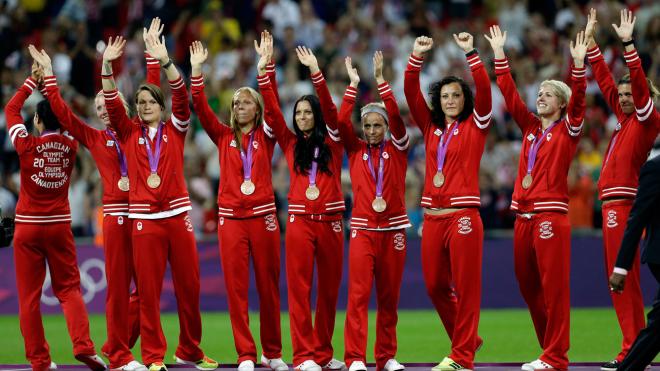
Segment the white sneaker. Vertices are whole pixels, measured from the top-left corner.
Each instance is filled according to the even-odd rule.
[[[112,369],[113,370],[134,371],[146,371],[149,369],[144,365],[135,360],[134,360],[118,368]]]
[[[364,362],[360,361],[354,361],[350,366],[349,371],[367,371],[367,368]]]
[[[332,358],[326,365],[322,367],[323,369],[330,370],[337,370],[346,371],[347,369],[345,363],[338,360],[334,358]]]
[[[293,368],[296,370],[303,371],[321,371],[321,368],[315,361],[311,360],[306,360]]]
[[[554,367],[545,362],[540,360],[540,358],[529,363],[526,363],[522,365],[521,370],[529,371],[544,370],[549,370],[554,369]]]
[[[57,368],[57,364],[55,362],[51,361],[49,368],[49,370],[56,370]]]
[[[394,359],[389,359],[386,363],[384,367],[384,370],[389,371],[400,371],[405,369],[405,367],[399,363],[399,362]]]
[[[237,368],[238,371],[254,371],[255,365],[253,361],[249,360],[245,360],[240,363]]]
[[[91,370],[96,371],[102,371],[107,369],[107,365],[105,363],[97,354],[91,355],[77,354],[79,355],[75,355],[76,360],[81,362],[88,366]]]
[[[269,368],[274,371],[288,371],[289,369],[288,365],[280,358],[270,359],[266,358],[262,353],[261,360],[261,362],[263,366]]]

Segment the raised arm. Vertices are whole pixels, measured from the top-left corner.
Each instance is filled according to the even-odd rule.
[[[567,123],[569,126],[569,133],[574,136],[579,135],[582,129],[586,107],[585,99],[586,83],[586,69],[584,65],[584,60],[589,42],[585,35],[584,31],[580,31],[576,37],[576,42],[570,41],[570,50],[573,60],[573,64],[571,70],[571,76],[572,82],[571,87],[572,93],[567,108]]]
[[[381,51],[376,51],[373,56],[374,76],[378,85],[379,94],[385,105],[388,116],[389,124],[389,129],[391,134],[393,146],[401,151],[407,151],[409,147],[409,137],[407,133],[405,125],[401,117],[398,105],[390,86],[383,76],[383,56]]]
[[[609,68],[595,40],[595,32],[597,24],[597,14],[595,9],[591,8],[589,13],[585,30],[585,35],[589,41],[587,53],[587,57],[591,65],[592,71],[600,89],[610,108],[614,113],[619,121],[623,121],[625,115],[621,109],[618,98],[618,90]]]
[[[408,64],[404,76],[404,93],[414,123],[424,132],[431,125],[432,117],[431,111],[422,93],[420,85],[420,73],[425,53],[431,49],[433,42],[431,38],[424,36],[419,36],[415,41],[412,54],[409,58]]]
[[[190,47],[190,60],[192,69],[191,76],[191,86],[193,107],[203,127],[213,142],[217,145],[219,136],[226,132],[232,132],[228,126],[221,124],[209,105],[204,90],[204,79],[202,73],[202,66],[208,56],[208,50],[204,47],[200,41],[194,41]]]
[[[259,60],[257,65],[258,73],[258,82],[259,88],[264,100],[265,114],[266,121],[273,130],[277,141],[281,148],[286,149],[290,143],[297,138],[288,128],[280,107],[279,102],[272,86],[276,85],[276,81],[271,81],[267,72],[267,67],[272,57],[273,46],[272,36],[264,30],[261,36],[261,43],[257,46],[255,39],[255,48],[259,55]]]
[[[637,118],[640,122],[653,122],[657,124],[660,119],[660,113],[655,109],[652,97],[650,95],[648,83],[642,67],[641,61],[634,46],[633,32],[636,19],[629,10],[625,9],[621,11],[621,20],[619,26],[613,25],[617,34],[623,43],[625,50],[624,57],[630,72],[631,87]]]
[[[323,117],[327,127],[329,136],[335,141],[339,141],[339,133],[337,127],[338,114],[337,109],[332,99],[324,77],[318,65],[318,61],[313,53],[309,48],[302,46],[298,46],[296,49],[296,53],[298,58],[301,63],[309,68],[312,82],[320,102]]]
[[[357,70],[352,65],[351,57],[345,57],[345,65],[351,82],[347,88],[341,105],[338,120],[338,125],[339,135],[346,149],[349,154],[359,149],[360,145],[360,141],[354,130],[352,120],[351,118],[356,100],[357,94],[357,89],[360,79]]]
[[[475,83],[476,89],[474,101],[474,108],[473,112],[476,125],[481,129],[487,129],[490,123],[492,114],[492,98],[489,78],[477,51],[473,45],[473,36],[465,31],[457,35],[453,34],[454,38],[459,47],[464,51]]]
[[[102,70],[102,83],[104,96],[106,107],[110,120],[110,125],[117,131],[120,141],[127,140],[134,126],[125,109],[119,95],[113,75],[112,62],[121,56],[126,42],[120,35],[113,40],[111,36],[103,55]]]
[[[161,83],[160,74],[160,65],[157,59],[156,59],[150,55],[145,51],[145,55],[147,71],[146,79],[148,84],[149,83],[160,87]],[[149,29],[143,28],[143,39],[146,46],[146,41],[147,35],[153,35],[156,39],[160,39],[164,26],[161,22],[160,17],[155,17],[157,18],[152,19]]]
[[[32,73],[9,101],[6,106],[4,111],[10,139],[18,154],[23,153],[29,146],[28,142],[34,139],[28,133],[21,112],[24,103],[31,94],[38,84],[40,77],[35,64],[32,69]]]
[[[77,116],[73,112],[64,101],[61,96],[57,83],[56,77],[54,75],[51,60],[45,51],[38,51],[34,46],[30,45],[28,49],[35,61],[42,68],[44,76],[44,85],[46,92],[46,96],[50,104],[52,110],[64,130],[68,131],[73,137],[88,147],[100,133],[86,124]]]
[[[535,122],[536,118],[528,109],[518,92],[514,81],[511,75],[509,64],[504,52],[504,46],[506,39],[506,30],[503,34],[498,25],[490,26],[490,36],[485,35],[493,50],[495,59],[494,61],[497,78],[497,84],[504,97],[507,109],[520,129],[525,132],[530,123]]]

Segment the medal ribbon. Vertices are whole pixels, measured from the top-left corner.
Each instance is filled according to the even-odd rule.
[[[161,150],[162,133],[162,129],[164,125],[163,122],[160,122],[158,128],[155,140],[155,153],[153,153],[151,147],[150,140],[147,134],[147,128],[144,126],[142,126],[142,134],[145,141],[145,145],[147,150],[148,159],[151,173],[153,174],[157,173],[157,171]]]
[[[249,141],[247,147],[247,154],[242,148],[240,151],[240,155],[243,167],[244,179],[246,181],[251,179],[252,160],[253,154],[253,139],[255,131],[253,131],[249,137]]]
[[[380,157],[379,161],[378,174],[376,175],[371,158],[371,147],[368,148],[368,161],[369,169],[376,184],[376,197],[382,197],[383,191],[384,164],[383,152],[385,143],[385,141],[383,141],[380,146]]]
[[[543,140],[552,128],[562,120],[560,119],[551,124],[547,129],[543,131],[541,135],[534,138],[528,156],[527,175],[531,175],[536,159],[537,154],[539,149],[541,145],[546,140]]]
[[[122,149],[121,148],[119,143],[113,131],[109,129],[106,129],[106,133],[113,139],[118,156],[119,159],[120,171],[122,177],[126,177],[127,175],[127,160],[125,155]]]
[[[314,186],[316,183],[316,177],[318,168],[318,164],[316,160],[318,159],[319,153],[319,147],[315,147],[314,152],[314,159],[313,157],[312,165],[309,176],[309,182],[310,186]]]
[[[452,134],[454,130],[458,128],[459,123],[457,119],[450,127],[445,130],[440,137],[440,140],[438,144],[437,151],[437,157],[436,155],[437,163],[437,171],[442,172],[447,151],[449,144],[451,140],[454,135]]]

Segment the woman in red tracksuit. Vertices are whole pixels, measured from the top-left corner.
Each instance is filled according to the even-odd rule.
[[[218,212],[219,218],[218,235],[220,251],[235,345],[238,356],[238,369],[242,371],[252,371],[257,360],[256,346],[249,327],[248,306],[249,260],[252,256],[259,298],[260,320],[260,335],[262,346],[261,364],[278,371],[284,371],[289,368],[281,359],[280,301],[279,290],[280,258],[280,235],[273,192],[271,162],[275,144],[273,129],[263,119],[263,99],[254,89],[244,87],[237,90],[232,100],[230,127],[220,123],[208,104],[204,91],[202,66],[208,55],[207,50],[197,41],[190,47],[192,72],[191,85],[194,108],[206,132],[219,149],[220,173],[221,180],[218,193]],[[267,35],[262,33],[261,48],[266,44]],[[270,65],[267,69],[274,74],[274,66]]]
[[[569,280],[570,272],[570,226],[568,218],[568,194],[567,175],[579,141],[583,123],[585,108],[586,71],[584,60],[588,43],[583,32],[579,33],[575,43],[571,40],[570,50],[573,60],[571,71],[571,88],[561,81],[549,80],[541,82],[536,103],[538,116],[530,112],[518,93],[503,48],[507,33],[502,34],[498,26],[492,26],[488,39],[495,54],[495,71],[497,75],[497,83],[505,99],[507,108],[523,134],[518,173],[515,183],[511,209],[517,213],[514,231],[514,265],[521,292],[529,308],[539,343],[543,351],[538,359],[522,365],[522,369],[529,371],[552,368],[565,371],[569,366],[567,352],[569,348],[570,310]]]
[[[432,103],[430,109],[420,89],[419,77],[424,53],[431,49],[433,40],[423,36],[416,39],[405,75],[404,90],[413,120],[423,133],[426,147],[426,175],[421,204],[424,209],[424,224],[422,234],[422,264],[427,290],[452,342],[451,354],[434,367],[433,371],[451,371],[463,368],[472,369],[475,351],[482,341],[477,334],[480,308],[483,235],[483,226],[480,216],[479,167],[491,119],[491,108],[492,104],[489,78],[473,44],[473,37],[466,32],[454,36],[456,42],[465,52],[476,86],[475,98],[465,81],[455,76],[447,77],[431,86],[430,93]]]
[[[642,64],[632,40],[634,21],[630,12],[626,10],[621,10],[621,25],[616,30],[624,45],[624,57],[630,73],[615,84],[610,71],[593,37],[596,22],[596,10],[591,8],[585,33],[591,42],[587,54],[595,78],[610,108],[616,116],[618,122],[607,149],[598,183],[599,197],[603,202],[602,212],[603,222],[603,236],[606,270],[608,276],[613,271],[628,219],[637,191],[640,169],[646,160],[660,129],[659,115],[653,104],[653,95],[657,96],[658,92],[651,81],[647,79],[642,68]],[[626,356],[640,331],[645,327],[644,306],[640,284],[640,262],[638,254],[630,270],[627,274],[625,289],[620,293],[611,292],[611,297],[623,336],[621,350],[615,358],[601,366],[601,370],[615,370]]]
[[[137,272],[138,291],[140,295],[140,327],[142,358],[151,371],[164,371],[166,367],[163,362],[167,345],[160,323],[160,297],[166,266],[169,260],[176,295],[180,326],[179,343],[174,356],[176,363],[193,365],[200,370],[209,370],[217,368],[217,362],[205,356],[199,346],[202,332],[199,304],[199,265],[192,223],[187,213],[191,208],[183,171],[183,155],[185,136],[189,125],[190,113],[186,89],[180,74],[169,58],[164,43],[153,35],[146,35],[147,52],[157,60],[166,73],[172,92],[172,115],[167,121],[163,121],[164,97],[159,87],[146,83],[139,87],[136,94],[138,119],[130,120],[118,95],[112,73],[111,62],[121,56],[125,42],[121,37],[109,42],[103,56],[102,74],[104,97],[111,124],[124,148],[127,157],[130,182],[129,205],[129,216],[133,225],[132,237],[134,262]]]
[[[321,371],[321,365],[326,369],[340,369],[344,367],[343,363],[333,358],[332,338],[334,330],[337,299],[342,276],[343,248],[342,213],[345,209],[340,177],[343,147],[336,133],[337,111],[315,57],[308,48],[302,47],[295,49],[299,60],[310,69],[312,81],[321,101],[316,96],[304,95],[294,104],[294,133],[288,129],[273,88],[277,83],[266,75],[266,66],[272,55],[272,43],[269,38],[266,51],[261,55],[258,65],[260,91],[264,99],[266,121],[271,124],[276,138],[286,157],[290,171],[289,214],[288,225],[286,229],[286,267],[294,369],[302,371]],[[311,291],[315,264],[318,268],[318,283],[315,322],[313,326],[311,311]]]
[[[354,202],[351,221],[351,234],[349,252],[349,287],[345,329],[345,361],[350,371],[366,371],[366,352],[368,307],[372,285],[375,279],[377,298],[377,327],[375,353],[377,370],[396,371],[405,368],[394,359],[397,348],[396,331],[398,302],[406,252],[406,237],[405,228],[410,227],[405,205],[405,181],[409,140],[392,90],[382,76],[383,58],[380,51],[374,54],[374,74],[383,103],[369,103],[361,109],[361,119],[365,140],[360,139],[354,131],[351,118],[356,100],[357,88],[360,79],[356,70],[352,66],[350,57],[346,57],[346,66],[351,82],[345,93],[339,116],[339,132],[348,156]],[[391,141],[385,138],[388,126],[391,133]]]
[[[107,282],[106,317],[108,339],[102,349],[103,354],[110,360],[109,368],[127,371],[146,370],[144,366],[135,360],[130,350],[139,336],[139,304],[137,292],[130,294],[131,279],[135,276],[133,267],[132,224],[128,222],[129,194],[129,182],[126,156],[114,130],[110,129],[110,122],[102,91],[98,93],[95,99],[96,114],[106,127],[105,130],[97,130],[84,123],[66,104],[60,94],[49,57],[45,54],[31,49],[33,56],[41,63],[45,73],[45,86],[47,97],[56,116],[65,130],[89,149],[99,170],[103,184],[103,241]],[[147,82],[159,86],[160,82],[160,67],[157,60],[145,53],[147,68]],[[149,30],[158,38],[162,30],[159,19],[155,17]],[[120,94],[123,105],[128,109],[128,105]]]

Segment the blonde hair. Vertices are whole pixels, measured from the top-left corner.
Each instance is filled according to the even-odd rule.
[[[384,119],[385,123],[389,125],[389,119],[385,105],[381,102],[373,102],[365,105],[361,108],[360,117],[361,115],[361,121],[363,121],[368,113],[376,113],[381,115]]]
[[[235,91],[231,101],[230,118],[230,126],[234,133],[234,136],[237,146],[240,150],[242,145],[240,128],[237,123],[236,116],[234,112],[234,103],[240,93],[244,92],[248,92],[258,106],[259,110],[256,115],[255,120],[255,128],[259,127],[263,121],[264,115],[264,101],[262,96],[254,89],[250,87],[241,87]]]
[[[571,90],[567,84],[561,81],[557,80],[545,80],[539,85],[539,90],[544,86],[548,86],[552,91],[560,100],[565,106],[561,109],[561,116],[564,116],[566,114],[568,103],[570,99],[571,95]]]
[[[126,111],[127,115],[131,116],[131,112],[130,107],[123,94],[119,91],[117,91],[120,99]],[[95,99],[99,98],[99,97],[104,99],[104,105],[105,103],[105,99],[103,90],[100,90],[96,95]]]

